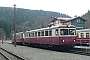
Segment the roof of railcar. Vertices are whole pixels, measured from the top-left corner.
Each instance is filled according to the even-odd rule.
[[[24,32],[19,32],[17,33],[15,34],[22,34]],[[14,33],[12,34],[13,36],[14,34]]]
[[[76,30],[76,32],[89,32],[90,30],[90,29],[83,29],[79,30]]]
[[[36,31],[47,30],[57,28],[75,28],[75,26],[74,25],[66,26],[68,25],[63,25],[61,26],[55,26],[43,28],[34,30],[26,31],[27,32],[32,32]]]
[[[22,34],[24,32],[17,32],[19,33],[15,33],[18,34]],[[14,36],[14,33],[13,34]]]

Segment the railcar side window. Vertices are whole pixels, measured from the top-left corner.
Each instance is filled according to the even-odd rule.
[[[42,31],[41,35],[44,36],[44,31]]]
[[[33,33],[30,33],[30,37],[34,36],[33,35]]]
[[[23,33],[21,33],[21,38],[23,38]]]
[[[37,32],[35,32],[35,37],[37,37]]]
[[[32,37],[34,37],[34,31],[32,34]]]
[[[68,29],[60,29],[60,34],[63,35],[68,35]]]
[[[84,38],[84,33],[81,33],[81,38]]]
[[[19,36],[20,35],[16,34],[16,38],[19,38]]]
[[[27,35],[29,34],[25,33],[25,37],[27,37]]]
[[[48,31],[45,31],[45,36],[48,36]]]
[[[38,36],[40,36],[40,32],[38,32]]]
[[[77,32],[77,37],[79,37],[79,34]]]
[[[59,35],[58,30],[59,29],[56,29],[55,34],[58,35]]]
[[[30,38],[30,34],[29,32],[29,36]]]
[[[49,30],[49,36],[52,36],[52,30]]]
[[[89,38],[89,33],[86,33],[86,38]]]

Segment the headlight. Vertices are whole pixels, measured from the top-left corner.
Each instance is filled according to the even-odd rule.
[[[62,42],[65,42],[63,39]]]
[[[74,41],[75,43],[75,40]]]

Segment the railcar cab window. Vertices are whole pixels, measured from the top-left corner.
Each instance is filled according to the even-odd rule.
[[[55,34],[58,35],[59,35],[58,30],[59,29],[56,29]]]
[[[69,29],[69,35],[74,35],[75,31],[75,29]]]
[[[63,35],[68,35],[68,29],[60,29],[60,34]]]

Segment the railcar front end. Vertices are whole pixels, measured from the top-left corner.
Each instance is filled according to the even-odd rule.
[[[68,27],[70,28],[66,27],[67,28],[59,28],[54,30],[55,32],[54,36],[55,35],[56,36],[49,37],[52,39],[49,41],[53,42],[49,44],[54,44],[55,46],[59,46],[63,48],[63,49],[68,48],[73,48],[75,46],[76,42],[76,28],[74,27]]]

